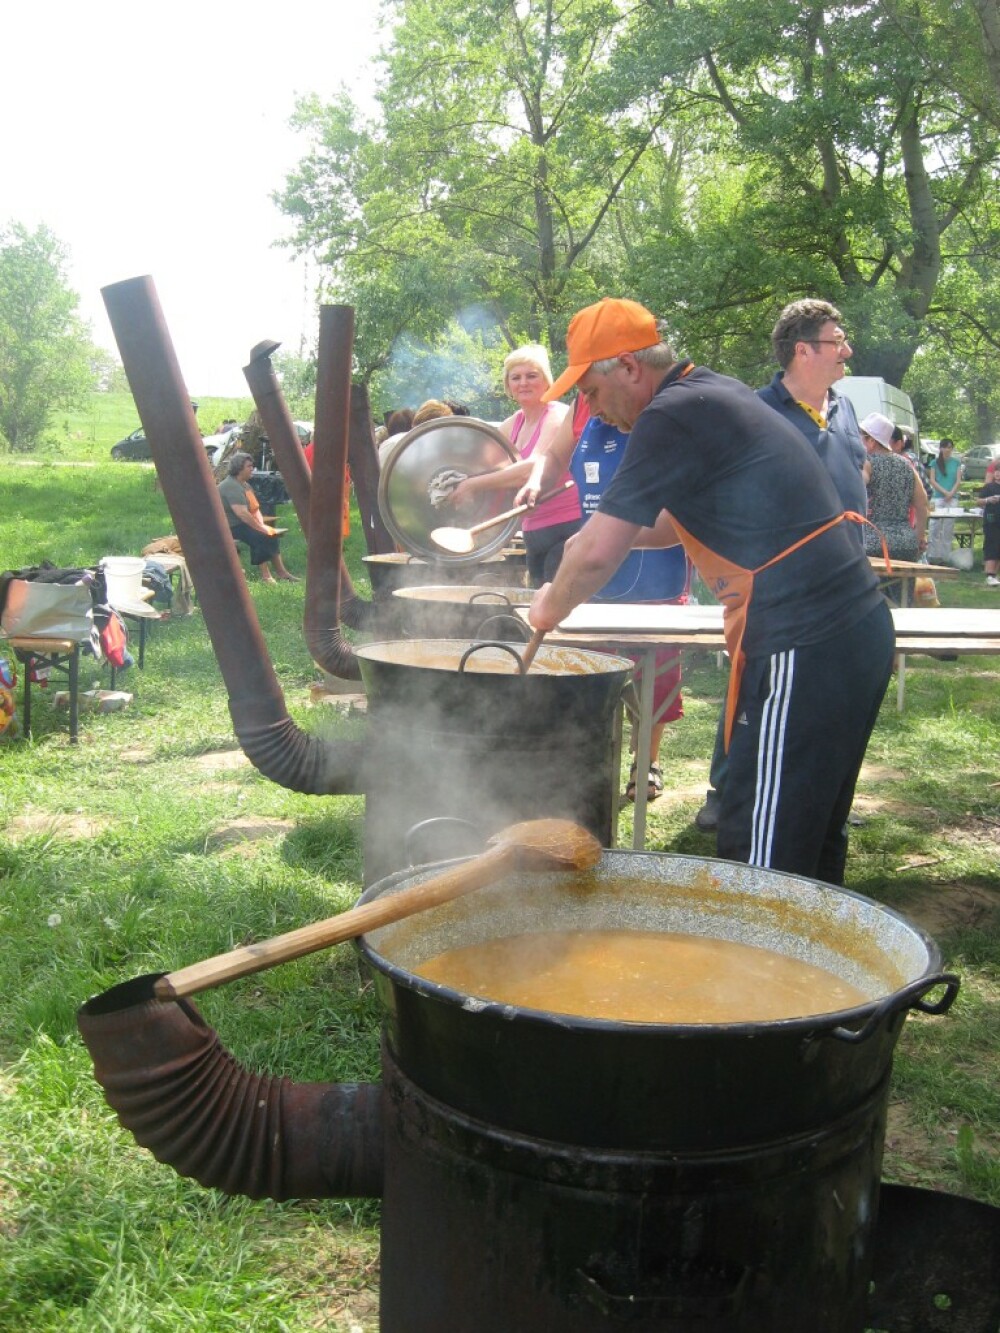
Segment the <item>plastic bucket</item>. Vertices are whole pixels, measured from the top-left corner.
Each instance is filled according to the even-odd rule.
[[[127,602],[139,602],[142,598],[142,578],[145,567],[145,559],[137,557],[104,557],[101,562],[105,574],[108,602],[112,605]]]

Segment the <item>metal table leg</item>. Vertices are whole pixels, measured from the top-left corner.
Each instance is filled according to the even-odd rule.
[[[79,658],[80,650],[79,645],[74,645],[69,661],[68,669],[69,693],[70,697],[69,706],[69,717],[70,739],[71,744],[76,744],[78,740],[79,702],[78,688],[79,682]]]
[[[655,669],[656,647],[651,647],[642,653],[639,698],[638,721],[635,736],[636,781],[634,812],[633,849],[642,850],[645,844],[646,818],[648,799],[648,758],[651,744],[653,701],[655,684]]]
[[[905,695],[906,653],[897,653],[897,711],[901,713],[904,711]],[[905,608],[908,604],[909,581],[903,577],[900,581],[900,607]]]
[[[31,739],[31,680],[34,658],[29,653],[23,664],[24,673],[23,710],[23,730],[26,738]]]

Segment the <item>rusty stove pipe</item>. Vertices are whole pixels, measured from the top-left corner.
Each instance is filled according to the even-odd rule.
[[[333,674],[346,679],[360,680],[360,669],[352,647],[343,637],[340,624],[340,571],[342,564],[342,517],[346,483],[354,318],[351,306],[322,305],[320,315],[315,409],[313,472],[310,499],[309,540],[307,558],[307,590],[304,625],[305,639],[316,663]]]
[[[160,1002],[153,997],[154,974],[128,981],[88,1001],[78,1012],[78,1027],[94,1062],[95,1074],[120,1122],[158,1160],[205,1186],[253,1198],[380,1197],[383,1172],[382,1090],[381,1084],[294,1083],[286,1078],[253,1074],[239,1065],[190,1001]]]
[[[307,542],[309,538],[311,478],[305,456],[271,361],[271,355],[279,344],[266,341],[256,345],[251,354],[251,360],[243,371],[260,417]],[[340,619],[355,629],[363,629],[369,625],[376,610],[372,603],[367,602],[356,593],[348,569],[340,556]]]
[[[271,354],[281,344],[265,341],[252,348],[250,363],[242,368],[265,432],[273,450],[276,463],[281,473],[307,542],[309,537],[309,512],[310,480],[309,469],[290,414],[271,362]]]
[[[151,277],[129,279],[101,290],[167,503],[195,585],[208,631],[228,691],[230,711],[240,745],[258,771],[287,788],[313,794],[357,793],[364,790],[361,743],[322,741],[299,730],[287,714],[281,689],[273,670],[186,390]]]

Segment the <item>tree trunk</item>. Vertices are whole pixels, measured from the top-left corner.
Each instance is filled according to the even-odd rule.
[[[974,0],[974,7],[981,25],[983,50],[995,100],[992,108],[995,122],[997,117],[997,105],[1000,100],[1000,5],[997,0]]]

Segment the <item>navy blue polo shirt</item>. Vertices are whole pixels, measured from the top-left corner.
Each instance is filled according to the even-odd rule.
[[[853,406],[849,400],[829,391],[826,429],[821,427],[783,385],[783,372],[778,371],[768,385],[756,391],[759,398],[789,421],[809,442],[833,481],[844,508],[863,515],[867,513],[867,493],[861,470],[867,458]],[[863,529],[854,527],[855,535],[863,539]]]

